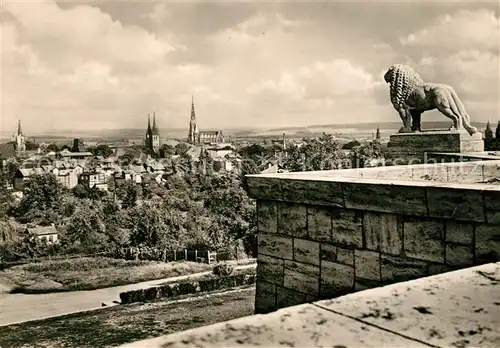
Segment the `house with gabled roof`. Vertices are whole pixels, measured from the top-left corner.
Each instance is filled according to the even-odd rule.
[[[57,230],[53,224],[49,226],[41,226],[27,227],[25,230],[25,234],[32,237],[32,238],[36,238],[49,244],[58,243],[59,241],[59,234]]]

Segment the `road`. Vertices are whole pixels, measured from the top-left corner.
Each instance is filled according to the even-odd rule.
[[[28,321],[41,319],[89,310],[102,309],[102,302],[108,306],[116,305],[120,302],[119,293],[127,291],[141,289],[159,285],[167,281],[178,281],[193,277],[201,276],[213,273],[210,271],[175,277],[160,279],[127,285],[87,291],[82,291],[64,292],[44,294],[16,294],[0,293],[0,326],[9,325]],[[248,265],[236,266],[235,269],[244,269],[256,267],[256,263]]]

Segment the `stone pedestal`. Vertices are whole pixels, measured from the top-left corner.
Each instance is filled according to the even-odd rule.
[[[435,130],[433,131],[426,131],[415,133],[400,133],[391,135],[387,150],[387,155],[388,159],[397,160],[398,163],[402,164],[410,162],[417,163],[424,163],[431,153],[453,153],[462,154],[484,152],[484,142],[482,133],[479,132],[471,136],[464,130]]]

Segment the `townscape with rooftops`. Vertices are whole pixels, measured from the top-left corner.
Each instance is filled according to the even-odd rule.
[[[431,56],[416,60],[415,40],[431,40],[425,29],[398,41],[406,50],[403,55],[385,54],[383,72],[368,75],[372,62],[359,69],[346,60],[335,59],[335,73],[328,77],[328,63],[320,61],[274,80],[269,70],[256,88],[245,87],[244,94],[252,102],[239,110],[255,115],[279,113],[280,106],[268,113],[266,99],[291,105],[288,116],[334,106],[354,120],[368,103],[383,103],[388,121],[365,122],[297,127],[216,127],[215,117],[205,112],[244,105],[241,99],[221,101],[224,97],[193,82],[190,88],[200,93],[178,97],[186,102],[176,120],[166,105],[178,102],[174,95],[159,107],[137,112],[143,128],[85,130],[63,131],[37,131],[33,118],[16,115],[14,133],[0,144],[0,347],[325,347],[499,347],[500,283],[500,115],[480,114],[489,107],[486,94],[496,89],[487,73],[475,74],[469,64],[481,53],[465,51],[439,63]],[[151,56],[130,59],[139,66],[125,78],[117,76],[131,64],[124,60],[107,69],[98,61],[129,41],[108,38],[105,51],[88,47],[92,30],[79,27],[78,39],[90,52],[80,53],[83,62],[89,53],[97,61],[83,64],[86,70],[53,82],[35,80],[42,86],[63,83],[69,96],[74,86],[92,82],[100,98],[84,97],[90,108],[73,111],[106,109],[113,98],[93,78],[92,68],[106,76],[107,89],[136,81],[141,64],[155,62],[155,55],[170,57],[172,80],[161,84],[183,84],[174,71],[189,71],[195,80],[208,76],[208,63],[192,64],[192,55],[181,65],[163,51],[174,50],[181,56],[193,47],[174,44],[174,37],[161,31],[150,37],[147,25],[128,27],[126,17],[110,26],[109,36],[127,26],[129,38],[141,37],[141,45]],[[298,20],[281,14],[272,19],[282,27],[255,31],[269,17],[261,17],[223,31],[227,54],[278,34],[281,42],[311,23],[305,6]],[[12,50],[14,37],[4,43],[18,61],[30,61],[27,75],[58,72],[37,65],[39,57],[48,58],[27,44]],[[86,16],[104,13],[98,5],[51,4],[47,11]],[[484,80],[485,92],[476,90],[440,71],[451,65],[463,65],[464,79]],[[28,18],[42,26],[31,11],[7,4],[7,14],[20,23],[8,22],[7,35]],[[165,15],[176,25],[168,4],[155,4],[155,13],[141,19],[157,23]],[[252,74],[239,68],[234,75],[216,74],[234,89]],[[499,26],[498,10],[483,11],[481,21]],[[187,8],[227,13],[219,4],[192,4]],[[159,91],[136,90],[145,101],[129,107],[151,103]],[[278,61],[268,55],[244,49],[247,59]],[[491,45],[481,65],[498,58],[498,46]],[[443,39],[452,20],[447,14],[436,32]],[[5,114],[11,118],[16,99],[11,96],[5,99]],[[397,4],[381,5],[371,9],[390,16]],[[293,41],[311,48],[311,57],[320,46],[311,35],[307,42]],[[343,11],[343,3],[324,4],[317,17],[329,8]],[[297,52],[282,58],[283,67],[302,57]],[[58,30],[38,37],[55,45]],[[99,25],[122,13],[110,3],[110,14]],[[417,4],[408,21],[421,6],[436,10],[441,5]],[[23,83],[15,74],[4,80],[9,84]],[[424,52],[431,55],[444,43],[440,41]],[[457,15],[469,19],[473,16],[463,8]],[[210,32],[210,21],[196,24]],[[375,51],[391,46],[371,43]],[[483,47],[474,41],[482,38],[471,37],[471,47]],[[64,73],[72,60],[57,67]],[[120,93],[127,95],[130,85],[121,86]],[[182,129],[170,126],[182,118]],[[39,110],[34,101],[29,108],[15,110]],[[66,99],[59,108],[73,108]],[[206,43],[199,46],[215,55]],[[198,42],[189,33],[181,37]],[[37,84],[24,88],[28,94]],[[215,33],[210,42],[220,39]]]

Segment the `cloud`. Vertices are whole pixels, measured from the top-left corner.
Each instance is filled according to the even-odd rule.
[[[388,100],[388,88],[382,78],[384,69],[397,62],[409,62],[428,81],[452,84],[471,108],[481,115],[492,115],[498,108],[498,48],[492,40],[498,32],[498,14],[485,10],[473,11],[471,3],[468,10],[449,12],[454,7],[428,4],[376,5],[363,12],[367,5],[358,3],[305,4],[267,3],[173,3],[151,4],[97,3],[9,2],[5,3],[2,37],[3,52],[2,58],[2,128],[11,131],[20,117],[27,132],[52,128],[68,128],[143,127],[148,112],[155,110],[160,127],[186,127],[189,121],[191,95],[194,94],[200,128],[290,124],[299,125],[324,123],[398,120]],[[413,14],[425,10],[430,14],[423,21]],[[393,19],[385,27],[378,18],[384,15]],[[357,16],[355,26],[350,16]],[[432,17],[448,12],[448,16]]]
[[[498,101],[500,80],[500,61],[499,57],[500,45],[500,18],[492,11],[481,9],[476,11],[462,10],[439,17],[429,26],[410,34],[402,40],[403,46],[412,49],[414,62],[423,78],[430,82],[446,83],[454,87],[465,101],[475,102],[479,101],[492,102]]]
[[[182,46],[159,40],[151,33],[138,26],[125,26],[97,8],[86,5],[82,5],[63,10],[54,2],[5,2],[5,10],[15,17],[15,22],[22,34],[22,39],[30,44],[33,50],[46,64],[64,71],[68,71],[86,61],[93,60],[100,61],[114,67],[122,65],[132,65],[147,68],[164,59],[168,53],[182,48]]]
[[[451,15],[447,14],[438,18],[429,26],[411,34],[400,40],[403,46],[415,47],[420,49],[461,51],[462,50],[474,49],[482,51],[487,50],[492,50],[498,53],[500,36],[500,18],[492,11],[484,9],[474,11],[466,10],[458,11]]]

